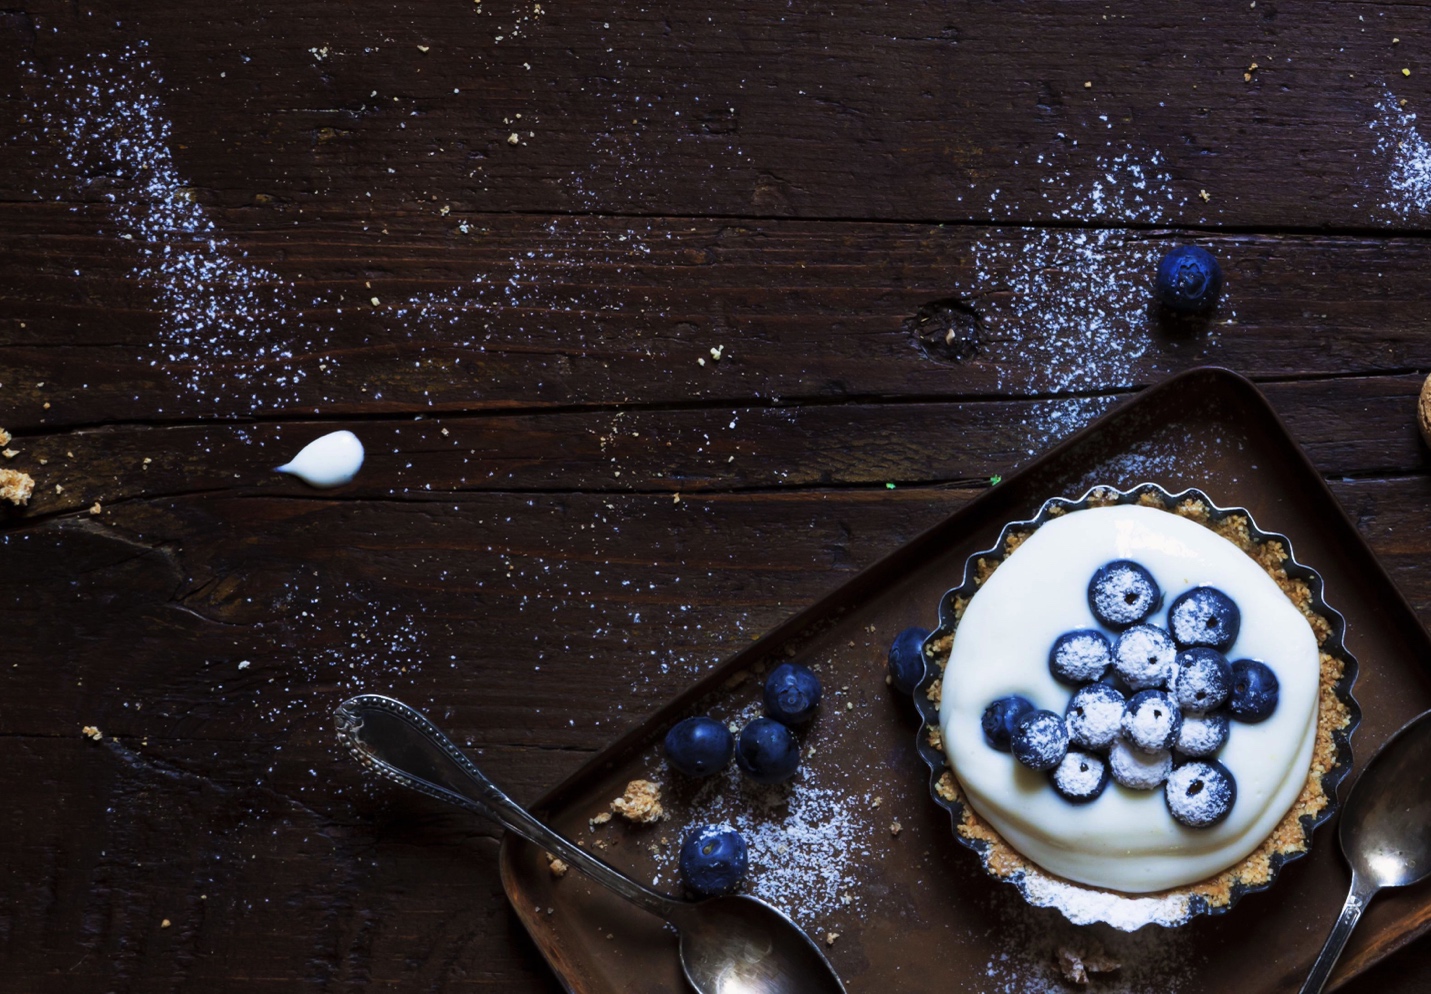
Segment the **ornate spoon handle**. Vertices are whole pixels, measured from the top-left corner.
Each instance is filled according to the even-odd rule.
[[[367,768],[388,779],[442,801],[478,812],[572,865],[627,900],[654,915],[678,925],[687,904],[639,884],[535,818],[482,773],[450,739],[421,713],[397,700],[385,696],[368,694],[355,697],[338,706],[335,717],[339,741]]]

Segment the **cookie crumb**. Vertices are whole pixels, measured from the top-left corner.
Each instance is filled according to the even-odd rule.
[[[890,823],[889,830],[891,835],[896,837],[902,832],[902,826],[900,822],[895,820]]]
[[[827,932],[825,936],[825,944],[828,946],[833,946],[841,934],[834,932]]]
[[[94,741],[100,741],[102,738],[102,732],[98,727],[90,725],[82,727],[81,734]]]
[[[636,779],[629,782],[622,797],[611,802],[611,810],[621,815],[631,822],[646,824],[659,820],[666,813],[660,802],[660,785],[652,781],[641,779]]]
[[[19,455],[19,450],[11,448],[7,448],[3,450],[3,456],[7,459],[12,459]]]
[[[589,828],[594,831],[597,826],[608,823],[612,820],[612,815],[610,811],[604,811],[589,819]]]
[[[19,471],[7,469],[0,469],[0,500],[7,500],[18,507],[27,504],[33,492],[35,480],[27,474]]]
[[[509,145],[517,145],[520,139],[518,133],[513,132],[508,135],[507,141]]]
[[[12,439],[11,433],[0,427],[0,446],[7,446]]]
[[[102,512],[102,506],[100,502],[96,501],[89,509],[89,513],[93,516],[99,516]]]
[[[1099,951],[1082,951],[1069,947],[1059,947],[1056,956],[1057,964],[1065,981],[1076,986],[1086,986],[1090,981],[1090,974],[1102,974],[1116,971],[1122,966],[1120,962]]]
[[[161,929],[166,929],[171,927],[171,923],[170,919],[166,918],[161,921],[160,926]]]
[[[569,868],[568,864],[564,861],[558,858],[553,857],[549,864],[549,869],[552,876],[559,879],[565,876]]]

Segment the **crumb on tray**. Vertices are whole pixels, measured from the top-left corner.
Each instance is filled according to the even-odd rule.
[[[652,781],[641,779],[636,779],[629,782],[622,797],[611,802],[611,810],[634,823],[648,824],[661,819],[666,812],[660,802],[660,785]]]
[[[85,725],[81,731],[82,735],[94,741],[100,741],[102,738],[102,733],[98,727],[91,725]]]

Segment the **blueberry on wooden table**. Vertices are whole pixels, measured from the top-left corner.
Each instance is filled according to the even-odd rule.
[[[1097,630],[1085,629],[1065,633],[1056,640],[1049,657],[1049,668],[1054,677],[1064,683],[1076,686],[1101,679],[1112,664],[1111,646],[1106,636]]]
[[[1243,722],[1252,723],[1260,722],[1271,716],[1277,706],[1279,694],[1279,683],[1273,670],[1262,662],[1253,660],[1240,660],[1232,664],[1232,689],[1228,704],[1228,710],[1233,718]]]
[[[1103,624],[1115,630],[1124,629],[1141,621],[1153,612],[1161,604],[1162,592],[1148,570],[1136,563],[1126,560],[1117,560],[1100,567],[1091,579],[1088,589],[1088,603],[1095,617]]]
[[[1179,246],[1168,252],[1159,263],[1155,283],[1155,292],[1158,300],[1171,310],[1182,313],[1197,313],[1211,309],[1215,304],[1222,286],[1222,270],[1216,259],[1206,250],[1196,246]]]
[[[664,741],[665,756],[669,764],[680,773],[692,777],[704,777],[720,771],[729,763],[735,748],[734,736],[725,724],[703,716],[684,719],[669,730]]]
[[[820,700],[822,691],[820,681],[810,669],[798,663],[787,662],[779,665],[771,671],[764,685],[764,713],[768,717],[785,724],[798,725],[808,722]]]
[[[796,771],[799,761],[799,745],[794,735],[786,725],[769,718],[755,718],[743,728],[736,742],[736,759],[739,766],[750,778],[760,783],[773,784],[788,780]]]
[[[1240,629],[1240,611],[1235,603],[1228,595],[1214,587],[1200,586],[1187,591],[1174,600],[1168,611],[1168,629],[1180,648],[1203,646],[1225,651],[1235,642]]]
[[[987,706],[981,719],[981,725],[986,740],[991,747],[999,751],[1010,752],[1012,735],[1019,720],[1025,715],[1035,710],[1033,703],[1025,697],[1018,695],[1012,695],[995,700]]]
[[[1062,762],[1068,750],[1069,739],[1062,717],[1052,711],[1034,710],[1022,716],[1015,727],[1010,744],[1012,754],[1017,761],[1031,769],[1042,771],[1051,770]]]
[[[745,877],[748,865],[747,845],[739,833],[725,826],[707,825],[693,830],[683,842],[679,860],[681,875],[687,888],[700,896],[715,896],[733,891]]]
[[[888,652],[887,671],[892,685],[902,694],[912,694],[924,677],[926,670],[922,647],[930,632],[920,627],[909,627],[900,632],[893,641]]]

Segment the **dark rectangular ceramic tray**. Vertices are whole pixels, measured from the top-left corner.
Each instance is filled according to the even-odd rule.
[[[1297,990],[1344,900],[1350,876],[1335,845],[1335,822],[1316,831],[1311,856],[1288,864],[1270,890],[1245,897],[1230,913],[1169,930],[1153,926],[1127,936],[1101,926],[1074,928],[1055,912],[1027,907],[1013,888],[984,876],[975,856],[954,840],[948,816],[928,796],[928,773],[915,751],[913,710],[884,683],[884,658],[891,636],[909,624],[934,628],[940,596],[960,582],[967,555],[990,546],[1005,523],[1030,517],[1049,496],[1076,497],[1094,485],[1160,484],[1173,492],[1197,486],[1220,504],[1246,507],[1261,526],[1288,535],[1299,559],[1323,574],[1327,603],[1346,617],[1346,647],[1361,663],[1355,692],[1364,716],[1352,742],[1356,769],[1405,721],[1431,706],[1431,640],[1328,488],[1257,389],[1242,377],[1221,369],[1198,369],[1146,390],[747,648],[590,762],[534,806],[556,827],[636,877],[674,891],[675,852],[691,820],[730,819],[759,839],[750,880],[818,937],[838,934],[828,954],[851,991],[1061,991],[1055,959],[1060,948],[1109,955],[1122,965],[1089,990],[1224,991],[1268,992]],[[572,873],[556,879],[539,850],[508,835],[502,849],[501,874],[511,903],[566,989],[581,994],[683,992],[672,932]],[[759,680],[739,678],[790,657],[818,665],[828,694],[808,735],[805,771],[784,803],[764,809],[733,779],[700,786],[663,771],[658,745],[670,723],[693,712],[737,720],[754,712]],[[1344,982],[1431,926],[1431,890],[1387,891],[1370,907],[1333,980]],[[648,826],[592,822],[634,777],[662,780],[669,819]]]

